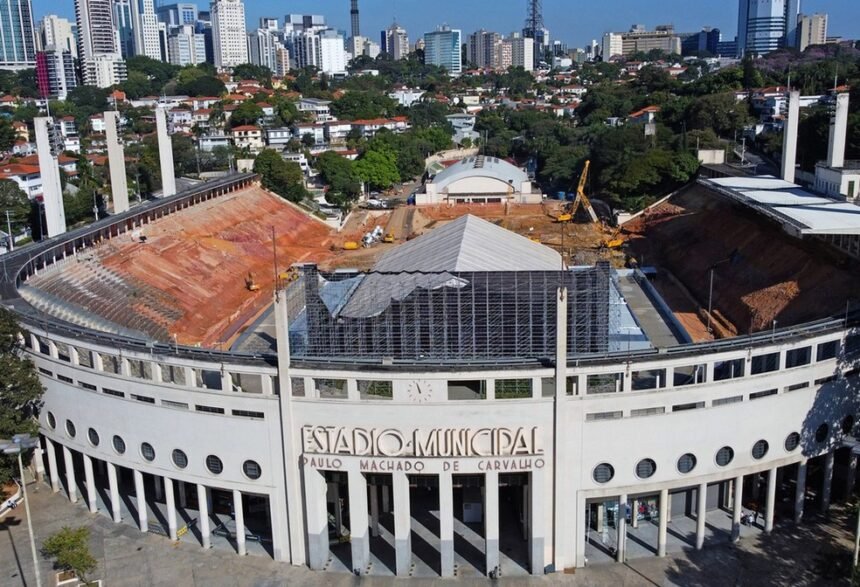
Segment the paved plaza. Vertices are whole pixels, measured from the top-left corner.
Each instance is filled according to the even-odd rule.
[[[652,530],[645,524],[636,536],[645,544],[629,549],[632,558],[624,565],[608,562],[608,557],[591,556],[589,566],[569,575],[554,575],[541,578],[503,577],[500,585],[564,585],[593,586],[674,585],[711,587],[730,585],[849,585],[845,576],[850,565],[853,517],[847,508],[834,508],[829,521],[809,513],[809,519],[798,527],[788,522],[778,524],[773,536],[765,536],[757,528],[745,528],[739,546],[715,545],[700,552],[683,548],[692,522],[686,518],[673,519],[669,534],[677,534],[667,559],[653,557],[647,537]],[[213,549],[203,550],[191,531],[176,544],[154,533],[143,535],[133,524],[134,518],[126,503],[123,508],[123,523],[113,524],[100,501],[100,513],[90,514],[82,501],[72,505],[63,494],[52,494],[48,485],[34,483],[29,486],[34,527],[39,541],[65,526],[86,526],[92,530],[92,550],[100,565],[93,576],[102,579],[106,587],[123,587],[161,585],[193,585],[203,587],[301,585],[350,586],[359,585],[376,586],[485,585],[490,583],[482,578],[436,579],[398,579],[390,577],[356,577],[347,573],[320,573],[273,562],[261,548],[249,549],[249,556],[239,557],[228,540],[213,536]],[[33,587],[33,573],[23,506],[0,519],[0,584],[11,587]],[[710,539],[719,542],[724,529],[716,512],[708,516]],[[53,573],[49,561],[40,561],[44,586],[53,585]],[[150,520],[157,523],[161,513],[152,510]],[[592,544],[600,538],[592,536]]]

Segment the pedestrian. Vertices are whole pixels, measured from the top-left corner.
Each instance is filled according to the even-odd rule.
[[[757,508],[756,507],[753,511],[753,525],[757,524],[757,520],[759,515],[759,512]]]

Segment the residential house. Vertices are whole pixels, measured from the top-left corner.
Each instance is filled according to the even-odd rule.
[[[260,152],[265,146],[263,139],[263,132],[261,128],[255,125],[243,125],[232,129],[231,133],[234,145],[240,149],[247,149],[253,152]]]

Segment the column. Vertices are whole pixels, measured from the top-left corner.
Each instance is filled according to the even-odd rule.
[[[632,501],[632,506],[631,525],[633,529],[638,529],[638,522],[639,500],[634,498]]]
[[[440,533],[441,567],[441,577],[454,577],[454,551],[453,528],[454,513],[453,500],[453,480],[451,472],[443,472],[439,476]]]
[[[92,462],[92,458],[85,454],[83,454],[84,467],[88,506],[91,513],[96,513],[98,509],[96,499],[96,490]]]
[[[327,484],[322,472],[305,465],[304,470],[307,535],[308,557],[309,566],[314,570],[322,570],[327,562],[329,548],[327,499]]]
[[[50,481],[53,494],[59,492],[59,476],[57,464],[55,448],[52,440],[46,438],[46,447],[50,471]]]
[[[367,482],[365,476],[359,471],[348,471],[348,493],[349,505],[351,546],[353,571],[357,571],[359,575],[363,573],[369,562],[369,524],[367,503],[368,499]]]
[[[244,515],[243,498],[242,493],[238,490],[233,490],[233,506],[235,518],[236,530],[237,553],[241,556],[245,556],[247,554],[246,545],[246,540],[244,520]]]
[[[485,530],[485,545],[486,567],[488,575],[498,576],[496,569],[500,566],[499,555],[499,506],[498,473],[494,471],[485,473],[485,498],[484,508]]]
[[[66,472],[66,477],[68,488],[68,496],[71,502],[77,502],[77,490],[73,458],[71,450],[67,447],[63,445],[64,460]]]
[[[139,527],[142,532],[148,532],[148,514],[145,496],[145,490],[144,486],[143,473],[137,470],[133,470],[135,489],[137,498],[136,501],[138,512]]]
[[[616,561],[620,563],[624,562],[625,558],[626,524],[627,494],[623,494],[619,496],[618,503],[618,512],[616,518],[616,526],[617,534],[616,543],[617,547],[616,552]]]
[[[396,576],[407,576],[410,570],[412,553],[411,548],[411,517],[409,493],[409,483],[407,474],[403,472],[396,472],[392,474],[393,482],[393,493],[396,565]]]
[[[797,464],[796,485],[794,512],[794,523],[800,523],[803,517],[806,491],[807,463],[807,460],[805,459]]]
[[[658,546],[658,557],[666,557],[667,526],[668,518],[667,512],[669,506],[668,489],[664,489],[660,491],[659,506]]]
[[[112,518],[115,523],[119,523],[121,519],[120,500],[116,467],[113,463],[107,462],[107,472],[109,487],[111,506]]]
[[[835,451],[830,451],[825,456],[823,473],[822,494],[820,505],[821,513],[826,513],[829,508],[831,500],[832,485]]]
[[[546,566],[545,555],[546,527],[545,505],[546,499],[545,474],[544,470],[532,471],[530,477],[529,496],[530,502],[529,507],[530,533],[530,560],[531,574],[536,576],[544,575]],[[581,511],[578,517],[582,517]]]
[[[198,515],[198,525],[201,535],[202,547],[207,549],[211,547],[209,523],[209,509],[206,489],[205,485],[197,484],[197,490],[198,506],[199,510]]]
[[[777,471],[778,467],[774,467],[769,472],[768,477],[766,503],[765,518],[765,526],[764,530],[768,533],[772,532],[774,523],[774,515],[776,495],[776,487]]]
[[[697,523],[696,528],[696,550],[702,550],[704,543],[706,526],[707,510],[707,483],[703,483],[699,485],[697,492],[697,500],[696,519]]]
[[[166,477],[163,480],[164,482],[165,502],[167,513],[169,538],[175,542],[177,539],[177,530],[176,507],[174,495],[174,483],[172,479]]]
[[[733,519],[731,537],[731,542],[737,542],[740,538],[740,526],[742,510],[743,478],[742,475],[735,478],[734,483],[733,508]]]
[[[379,514],[378,491],[378,486],[375,484],[371,484],[369,488],[370,490],[370,514],[371,534],[374,538],[379,536]]]
[[[585,498],[577,495],[576,499],[575,536],[576,561],[575,566],[578,568],[585,566],[585,551],[587,539],[588,527],[586,510],[588,506]]]

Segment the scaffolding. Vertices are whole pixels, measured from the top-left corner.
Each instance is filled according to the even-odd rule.
[[[300,276],[287,287],[286,295],[290,329],[291,356],[301,359],[415,360],[439,363],[513,361],[554,359],[556,351],[556,293],[561,285],[568,289],[568,355],[574,355],[608,352],[611,326],[610,283],[611,270],[606,262],[595,266],[562,271],[453,272],[342,273],[321,274],[315,266],[301,266]]]

